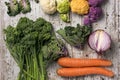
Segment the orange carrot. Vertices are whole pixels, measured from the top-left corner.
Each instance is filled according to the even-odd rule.
[[[63,57],[65,58],[61,58],[58,60],[58,64],[61,66],[66,67],[91,67],[104,66],[111,66],[112,64],[112,62],[108,60],[100,59],[83,59],[73,58]]]
[[[80,76],[91,75],[95,74],[93,75],[97,74],[106,76],[111,77],[115,76],[114,75],[112,71],[102,68],[96,67],[88,67],[84,68],[61,68],[57,70],[57,74],[64,77],[73,77]]]

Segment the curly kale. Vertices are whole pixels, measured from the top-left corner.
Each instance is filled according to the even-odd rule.
[[[8,8],[8,12],[7,12],[9,16],[15,16],[20,13],[20,9],[19,4],[17,0],[10,0],[10,2],[5,2],[5,3]]]
[[[78,24],[77,23],[77,27],[75,27],[67,26],[63,29],[58,30],[57,33],[61,35],[65,41],[69,43],[71,45],[78,48],[82,49],[84,44],[85,44],[86,41],[88,37],[91,32],[91,27],[85,26],[81,26]]]
[[[21,9],[21,12],[25,14],[26,13],[30,12],[31,11],[31,7],[30,2],[29,0],[20,0],[19,4]]]

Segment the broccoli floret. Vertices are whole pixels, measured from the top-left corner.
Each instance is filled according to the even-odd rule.
[[[20,0],[19,4],[21,9],[21,12],[24,14],[31,11],[31,6],[29,0]]]
[[[20,13],[20,10],[19,5],[17,0],[12,0],[9,2],[5,2],[6,6],[8,7],[8,11],[7,12],[9,16],[15,16]]]
[[[35,0],[36,3],[39,3],[39,0]]]

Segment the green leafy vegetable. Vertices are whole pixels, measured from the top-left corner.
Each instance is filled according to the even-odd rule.
[[[19,5],[17,0],[10,0],[10,2],[5,2],[5,3],[8,8],[8,12],[7,12],[9,16],[14,16],[20,13],[20,10]]]
[[[77,23],[77,27],[75,27],[67,26],[63,29],[58,30],[57,33],[61,35],[65,41],[69,43],[71,45],[75,47],[80,48],[82,49],[84,44],[85,44],[86,41],[88,37],[91,32],[91,27],[85,26],[81,26],[78,24]]]
[[[21,12],[25,14],[26,13],[30,12],[31,10],[31,8],[29,0],[20,0],[19,4],[21,9]]]
[[[39,18],[35,21],[29,19],[25,17],[20,19],[16,27],[8,26],[4,31],[6,35],[6,40],[5,38],[6,44],[11,54],[18,65],[20,69],[19,76],[18,75],[18,80],[47,80],[47,73],[46,69],[51,63],[53,61],[62,56],[64,56],[68,54],[68,52],[65,46],[62,42],[62,41],[57,39],[53,30],[52,24],[48,22],[42,18]]]

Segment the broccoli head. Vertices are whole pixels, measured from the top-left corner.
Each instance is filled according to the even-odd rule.
[[[29,0],[20,0],[19,4],[21,9],[21,12],[24,14],[31,11],[31,8]]]
[[[15,16],[20,13],[20,10],[19,5],[17,0],[10,0],[10,2],[5,2],[5,3],[8,8],[8,12],[7,12],[9,16]]]

